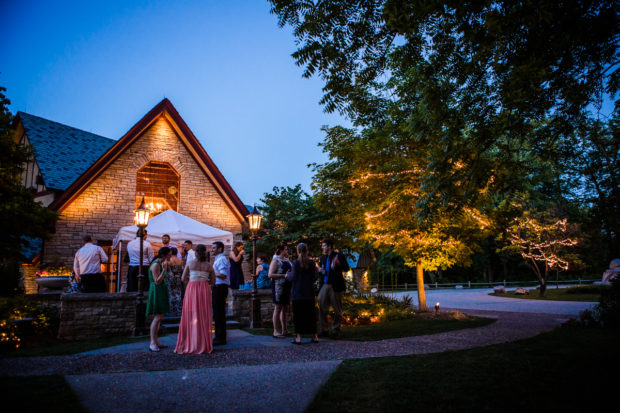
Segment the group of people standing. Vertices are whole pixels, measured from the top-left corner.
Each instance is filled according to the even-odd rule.
[[[199,243],[195,249],[187,249],[184,255],[185,261],[179,283],[185,287],[182,299],[181,319],[175,352],[179,354],[194,353],[192,354],[211,353],[213,345],[226,344],[226,302],[230,280],[230,260],[224,253],[224,243],[215,241],[210,252],[216,256],[212,265],[209,260],[209,253],[205,245]],[[150,331],[151,342],[148,349],[152,352],[157,352],[166,347],[159,343],[157,335],[164,315],[170,312],[171,305],[169,279],[177,279],[169,275],[170,262],[175,260],[173,247],[162,246],[149,267],[148,274],[149,284],[146,314],[153,316]],[[212,325],[215,320],[215,338],[212,338]]]
[[[305,334],[312,335],[311,342],[318,343],[319,337],[330,337],[334,339],[340,338],[342,319],[342,294],[346,288],[343,272],[349,272],[349,265],[343,254],[334,250],[333,241],[325,238],[322,242],[321,248],[323,253],[318,264],[309,258],[308,246],[304,243],[299,243],[296,248],[297,258],[291,263],[289,259],[289,250],[285,244],[278,245],[269,268],[269,277],[274,280],[272,291],[274,310],[272,319],[273,325],[273,338],[280,338],[291,335],[287,328],[288,305],[292,303],[293,320],[296,334],[293,344],[301,344],[301,336]],[[318,277],[319,284],[318,300],[319,304],[319,321],[320,331],[317,332],[316,305],[316,295],[315,284]],[[334,315],[331,325],[331,334],[328,315],[330,307],[334,309]]]
[[[140,289],[148,292],[146,314],[154,316],[150,328],[150,351],[157,352],[166,346],[160,344],[157,336],[164,314],[182,315],[175,352],[179,354],[192,354],[211,353],[214,345],[226,344],[226,308],[229,289],[252,288],[252,283],[245,283],[242,267],[244,252],[242,242],[236,242],[229,254],[225,254],[223,242],[215,242],[211,247],[212,261],[206,246],[200,243],[194,248],[192,241],[185,241],[180,248],[170,244],[170,237],[166,234],[162,236],[162,246],[155,255],[151,244],[146,241],[147,232],[143,232],[142,266],[149,269],[147,277],[139,277],[140,259],[140,234],[127,245],[127,261],[129,265],[126,288],[127,292],[138,291],[140,278],[143,284]],[[271,288],[274,309],[272,318],[274,339],[292,336],[286,324],[291,303],[295,328],[294,344],[301,344],[301,335],[312,335],[311,342],[318,343],[319,337],[339,338],[342,321],[342,294],[345,290],[344,273],[350,270],[347,261],[342,253],[336,252],[331,239],[324,239],[321,245],[322,255],[318,263],[309,257],[308,245],[300,242],[296,247],[297,258],[290,262],[288,245],[281,243],[277,247],[269,265],[264,253],[257,256],[256,278],[257,288]],[[107,262],[107,257],[101,248],[95,245],[91,237],[87,236],[82,240],[86,243],[76,254],[74,272],[84,292],[105,292],[105,281],[98,268],[101,262]],[[320,331],[317,331],[316,294],[315,285],[318,277],[319,282],[318,301]],[[329,307],[333,308],[334,316],[330,327],[328,317]],[[215,335],[210,334],[215,323]]]

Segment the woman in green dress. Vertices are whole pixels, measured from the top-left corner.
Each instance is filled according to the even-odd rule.
[[[161,322],[165,314],[169,312],[169,298],[168,287],[166,281],[167,269],[167,265],[172,253],[170,248],[166,247],[159,248],[157,255],[151,265],[148,272],[149,280],[149,290],[147,303],[146,314],[154,316],[150,329],[150,341],[149,350],[152,352],[158,352],[163,346],[159,344],[157,337]]]

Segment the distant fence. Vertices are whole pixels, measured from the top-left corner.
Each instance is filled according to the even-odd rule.
[[[450,283],[425,283],[425,289],[462,289],[485,288],[492,288],[496,286],[503,286],[507,288],[515,287],[537,287],[539,284],[538,280],[518,281],[504,281],[498,282],[478,282]],[[404,283],[395,285],[387,284],[376,284],[360,288],[362,290],[366,292],[370,291],[375,288],[377,292],[385,291],[387,292],[396,291],[417,291],[417,283]],[[558,286],[593,284],[601,279],[578,279],[574,280],[569,280],[547,281],[547,288],[560,287]]]

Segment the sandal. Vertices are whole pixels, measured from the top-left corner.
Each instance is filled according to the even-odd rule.
[[[291,343],[296,345],[300,345],[303,343],[300,341],[292,340]]]
[[[156,346],[152,347],[154,346],[149,346],[149,351],[152,352],[158,352],[160,351],[159,347]]]

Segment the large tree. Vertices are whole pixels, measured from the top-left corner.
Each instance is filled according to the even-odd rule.
[[[281,25],[290,25],[300,47],[292,54],[298,65],[305,67],[304,76],[318,75],[325,81],[323,103],[327,111],[338,111],[350,117],[356,130],[328,129],[324,147],[331,159],[323,165],[316,165],[317,205],[336,205],[346,212],[334,218],[355,225],[360,239],[368,236],[378,243],[383,239],[415,254],[424,262],[462,262],[475,246],[474,221],[478,221],[478,230],[509,221],[521,212],[504,207],[523,192],[542,199],[562,197],[565,189],[561,178],[578,130],[587,122],[588,108],[600,107],[604,94],[615,96],[618,86],[618,3],[600,1],[480,1],[326,0],[322,1],[270,0]]]
[[[320,224],[325,218],[325,214],[318,211],[314,204],[313,197],[304,191],[299,184],[294,187],[274,187],[272,193],[265,193],[259,207],[264,216],[262,227],[263,227],[260,239],[257,243],[257,248],[270,256],[281,241],[293,247],[300,242],[306,243],[313,254],[320,254],[320,240],[328,234],[321,229]]]
[[[427,146],[430,169],[421,172],[422,185],[425,189],[420,204],[426,213],[440,203],[468,203],[492,179],[496,188],[516,184],[506,177],[522,170],[519,154],[523,149],[538,148],[572,133],[583,118],[587,105],[601,103],[604,92],[615,94],[618,86],[618,3],[606,1],[492,1],[330,0],[317,1],[295,0],[270,0],[280,25],[291,25],[300,47],[293,55],[298,65],[305,67],[305,76],[320,75],[325,81],[323,103],[328,111],[338,110],[350,116],[355,125],[362,127],[382,125],[395,110],[404,112],[401,125],[409,136],[409,144]],[[458,161],[467,167],[454,169]]]
[[[32,159],[33,154],[31,148],[19,144],[15,138],[12,128],[13,117],[8,108],[10,102],[5,95],[6,88],[0,87],[0,227],[3,231],[3,235],[0,239],[0,255],[2,260],[0,264],[0,289],[2,293],[12,292],[16,289],[17,271],[16,263],[24,258],[22,254],[23,248],[29,246],[29,238],[42,238],[46,237],[57,215],[39,203],[35,202],[31,190],[24,187],[21,180],[21,175],[26,163]]]

